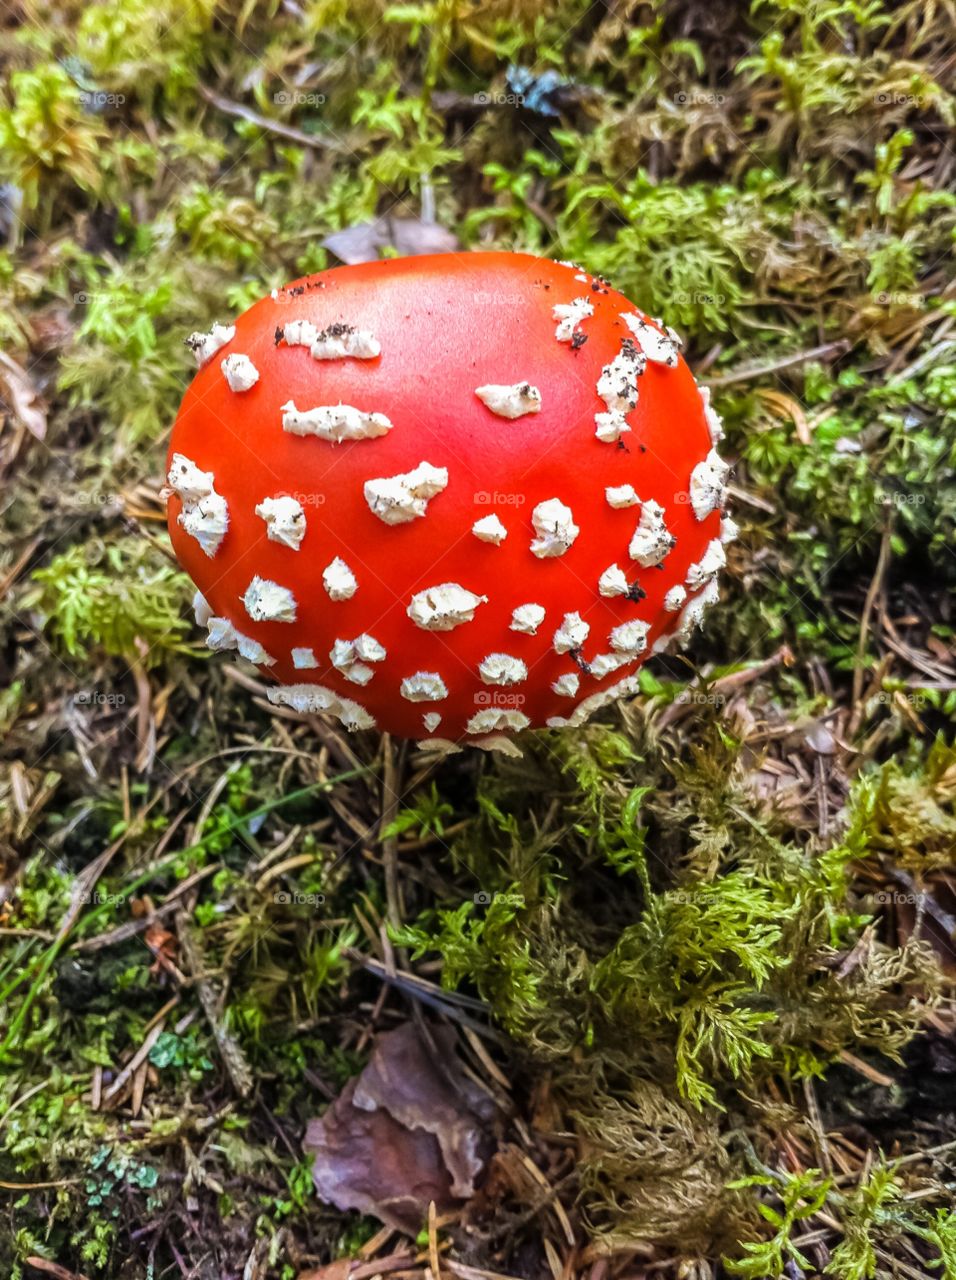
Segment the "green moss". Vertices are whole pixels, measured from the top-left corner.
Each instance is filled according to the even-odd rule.
[[[87,656],[93,647],[133,664],[155,665],[172,652],[186,652],[184,640],[189,625],[180,613],[186,582],[185,575],[157,556],[152,548],[136,538],[109,544],[75,546],[54,558],[48,566],[35,572],[34,578],[41,588],[33,600],[66,653],[72,657]]]
[[[0,967],[6,1077],[0,1085],[0,1144],[6,1180],[79,1179],[16,1198],[16,1226],[0,1244],[6,1274],[35,1252],[89,1276],[149,1275],[147,1222],[180,1223],[197,1202],[223,1274],[243,1270],[254,1235],[272,1236],[272,1270],[355,1252],[375,1228],[315,1205],[293,1142],[320,1102],[359,1070],[366,1047],[351,1036],[382,995],[378,978],[352,963],[357,950],[374,955],[387,900],[377,850],[378,792],[350,773],[329,805],[319,778],[329,749],[264,710],[189,646],[188,583],[130,523],[142,487],[159,485],[168,428],[193,368],[182,338],[240,310],[286,279],[336,262],[322,242],[329,233],[391,213],[410,218],[426,207],[470,249],[516,248],[579,261],[682,330],[691,367],[713,383],[742,500],[723,597],[691,652],[713,668],[697,685],[676,662],[643,673],[637,705],[575,736],[539,735],[520,762],[450,761],[428,776],[403,763],[412,792],[386,835],[397,842],[405,924],[393,936],[447,986],[486,1000],[521,1109],[527,1081],[542,1081],[580,1143],[578,1202],[595,1243],[727,1259],[732,1274],[776,1274],[808,1253],[800,1237],[825,1222],[833,1276],[867,1277],[898,1254],[932,1275],[956,1276],[956,1226],[937,1175],[875,1161],[859,1184],[782,1165],[780,1132],[800,1130],[805,1080],[853,1109],[874,1150],[885,1136],[835,1065],[846,1054],[885,1069],[906,1052],[947,980],[924,942],[897,943],[875,886],[900,877],[933,884],[953,860],[955,693],[889,647],[883,621],[908,617],[905,645],[952,643],[956,518],[956,366],[949,332],[955,203],[940,142],[955,115],[938,57],[950,34],[943,11],[854,0],[761,0],[714,14],[696,5],[358,0],[256,5],[225,0],[66,0],[0,32],[0,337],[47,409],[47,437],[4,453],[8,516],[0,576],[12,575],[3,635],[10,688],[0,699],[8,778],[0,775],[0,852],[15,871]],[[231,1094],[217,1040],[189,982],[153,1053],[147,1132],[84,1103],[92,1071],[128,1059],[169,991],[140,935],[90,951],[70,947],[130,922],[130,896],[164,896],[195,874],[188,921],[229,1031],[258,1076],[255,1103]],[[843,727],[858,669],[867,687],[829,787],[845,794],[844,812],[819,828],[811,795],[796,809],[761,792],[761,753],[820,718]],[[141,777],[120,736],[80,761],[73,697],[124,663],[148,667],[158,757]],[[114,841],[124,841],[66,944],[53,943],[78,872]],[[475,1263],[517,1274],[537,1266],[519,1232],[515,1252]],[[888,550],[865,644],[859,620],[882,546]],[[748,692],[737,719],[727,715],[721,678],[739,676]],[[133,710],[117,701],[108,716],[82,713],[95,740]],[[295,866],[260,884],[271,850],[286,840]],[[550,69],[563,81],[554,116],[533,77]],[[180,1265],[159,1231],[153,1271]],[[531,77],[528,99],[513,102],[514,67]]]
[[[574,1102],[577,1119],[592,1143],[584,1178],[597,1197],[589,1212],[615,1237],[658,1233],[665,1188],[648,1189],[651,1174],[628,1148],[625,1118],[635,1112],[634,1089],[660,1100],[659,1143],[669,1142],[670,1111],[689,1106],[687,1126],[706,1128],[723,1107],[739,1110],[770,1075],[790,1079],[822,1074],[845,1047],[897,1056],[917,1028],[917,1007],[902,992],[907,982],[932,987],[934,966],[929,952],[917,943],[901,951],[877,945],[851,974],[835,976],[833,958],[852,948],[868,918],[852,894],[852,869],[877,849],[887,780],[864,775],[852,796],[842,840],[815,852],[778,837],[748,814],[735,742],[712,740],[692,767],[671,760],[649,741],[594,727],[572,743],[556,736],[525,762],[484,781],[480,799],[484,815],[452,849],[482,887],[476,900],[427,914],[416,927],[396,934],[396,941],[443,957],[443,981],[451,987],[472,982],[508,1029]],[[717,1165],[687,1198],[673,1238],[714,1225],[705,1209],[728,1181]],[[516,796],[560,798],[562,827],[548,839],[514,814]],[[916,810],[911,801],[906,807],[925,836],[939,826],[939,806]],[[642,1191],[609,1182],[606,1171],[630,1160]],[[940,745],[926,761],[929,778],[946,777]],[[927,786],[918,775],[907,773],[907,789]],[[601,1144],[610,1124],[616,1136],[607,1152]],[[630,1195],[632,1207],[622,1216],[620,1198]]]

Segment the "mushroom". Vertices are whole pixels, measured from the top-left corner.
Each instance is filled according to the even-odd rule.
[[[197,617],[214,649],[233,650],[261,667],[273,703],[336,716],[349,728],[375,728],[441,745],[508,746],[507,737],[529,727],[578,725],[605,703],[635,690],[640,664],[672,643],[686,643],[718,594],[717,579],[735,526],[722,514],[727,468],[717,453],[720,420],[680,355],[677,334],[580,268],[520,254],[489,252],[378,261],[326,271],[276,291],[230,323],[187,339],[199,366],[173,429],[168,465],[168,519],[174,551],[201,591]]]

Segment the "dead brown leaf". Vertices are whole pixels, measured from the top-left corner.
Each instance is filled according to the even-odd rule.
[[[47,415],[37,390],[27,371],[5,353],[0,352],[0,391],[4,392],[0,398],[0,409],[7,409],[16,421],[24,427],[39,441],[45,438],[47,426]]]
[[[378,1037],[368,1067],[348,1084],[322,1117],[309,1124],[303,1146],[314,1157],[313,1178],[319,1197],[344,1211],[353,1209],[376,1216],[386,1224],[413,1235],[421,1229],[431,1201],[440,1213],[471,1197],[491,1147],[487,1130],[494,1108],[489,1096],[465,1076],[454,1053],[455,1035],[451,1028],[432,1026],[433,1048],[424,1042],[416,1026],[409,1023]]]
[[[344,1258],[322,1267],[299,1273],[297,1280],[347,1280],[352,1266],[352,1259]]]
[[[452,252],[459,248],[459,241],[454,234],[436,223],[424,222],[416,218],[399,218],[387,216],[372,221],[355,225],[334,233],[322,241],[323,246],[344,263],[350,265],[377,260],[383,247],[392,247],[400,257]]]
[[[158,921],[154,921],[146,930],[144,934],[144,942],[155,958],[153,963],[150,967],[150,973],[157,977],[163,970],[177,972],[174,963],[177,947],[177,940],[175,934],[164,928]]]

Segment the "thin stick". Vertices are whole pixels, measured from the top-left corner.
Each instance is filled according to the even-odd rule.
[[[852,700],[853,708],[847,733],[851,739],[855,735],[861,715],[860,704],[863,688],[864,670],[863,666],[869,629],[870,617],[876,600],[882,587],[883,580],[889,556],[892,528],[892,518],[888,516],[884,525],[877,565],[866,596],[862,613],[852,690]]]
[[[427,1222],[429,1259],[433,1280],[441,1280],[441,1272],[439,1251],[437,1235],[437,1214],[435,1202],[431,1200],[428,1207],[428,1217]]]
[[[141,1064],[145,1062],[153,1046],[164,1029],[165,1021],[160,1019],[153,1027],[144,1039],[140,1047],[129,1062],[118,1074],[103,1096],[103,1101],[108,1101],[117,1095]]]
[[[218,1013],[216,993],[203,972],[203,958],[191,931],[186,912],[182,909],[176,914],[177,934],[187,966],[198,994],[200,1002],[217,1044],[224,1066],[237,1093],[242,1097],[249,1096],[253,1087],[253,1077],[238,1040],[229,1032]]]
[[[225,114],[245,121],[261,129],[299,145],[318,150],[348,151],[352,150],[341,139],[306,133],[294,127],[264,116],[243,105],[200,85],[199,92],[204,99]]]
[[[731,372],[706,379],[706,383],[711,387],[722,387],[736,383],[749,381],[819,358],[842,355],[849,351],[852,345],[848,339],[841,339],[801,352],[793,353],[775,360],[745,367]]]
[[[84,1274],[71,1271],[61,1265],[38,1256],[31,1256],[25,1259],[27,1265],[35,1269],[46,1273],[54,1277],[58,1280],[89,1280]]]

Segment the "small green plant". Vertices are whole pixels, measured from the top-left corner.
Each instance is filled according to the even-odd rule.
[[[819,1169],[810,1169],[788,1177],[774,1177],[764,1174],[748,1176],[730,1184],[731,1189],[763,1187],[773,1188],[779,1208],[762,1201],[759,1206],[760,1214],[773,1229],[773,1235],[768,1239],[757,1242],[750,1241],[743,1244],[741,1257],[725,1260],[725,1265],[730,1273],[748,1280],[764,1280],[768,1277],[785,1276],[787,1263],[792,1261],[797,1267],[809,1271],[813,1264],[796,1246],[791,1239],[795,1226],[813,1217],[823,1206],[831,1184],[829,1179],[823,1177]]]
[[[123,1184],[127,1183],[147,1191],[154,1189],[158,1183],[158,1173],[154,1166],[137,1160],[128,1153],[104,1145],[93,1156],[90,1162],[90,1173],[85,1184],[87,1203],[90,1207],[100,1207],[108,1203]],[[116,1217],[119,1213],[119,1203],[110,1205],[110,1213]]]
[[[897,1181],[894,1167],[878,1163],[846,1202],[843,1218],[844,1238],[834,1251],[825,1269],[826,1273],[841,1280],[871,1280],[876,1271],[877,1258],[874,1236],[896,1235],[904,1223],[905,1215],[900,1205],[903,1189]]]
[[[199,1034],[196,1027],[190,1027],[184,1035],[179,1035],[172,1031],[163,1031],[152,1046],[149,1055],[149,1060],[156,1068],[183,1071],[192,1081],[201,1081],[205,1073],[214,1070],[213,1062],[209,1059],[203,1035]]]
[[[94,197],[101,191],[103,183],[99,162],[105,130],[101,121],[85,107],[83,92],[75,81],[58,65],[47,62],[34,69],[14,71],[9,80],[6,103],[0,98],[0,175],[16,184],[23,195],[24,209],[31,214],[40,210],[42,226],[49,222],[52,202],[47,199],[41,207],[41,197],[73,185]]]
[[[413,805],[402,809],[397,816],[382,833],[382,838],[386,839],[410,831],[416,831],[420,839],[430,835],[443,836],[445,832],[445,820],[453,815],[455,809],[440,797],[436,782],[432,782],[429,792],[418,793]]]
[[[188,652],[184,639],[189,623],[180,615],[187,582],[185,575],[160,558],[149,545],[132,538],[107,544],[99,543],[77,544],[54,558],[48,566],[33,573],[39,589],[33,600],[53,635],[71,657],[87,657],[93,648],[136,665],[151,666],[172,652]]]

